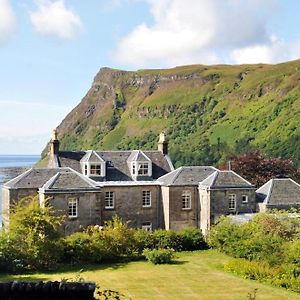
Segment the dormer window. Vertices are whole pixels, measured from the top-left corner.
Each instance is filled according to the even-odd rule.
[[[84,164],[84,175],[90,177],[101,176],[105,176],[103,175],[102,174],[102,167],[101,163],[91,163],[87,162],[85,163]]]
[[[145,175],[147,176],[149,172],[149,164],[147,163],[138,163],[138,175]]]
[[[81,160],[82,171],[85,176],[92,177],[104,177],[106,172],[105,162],[95,151],[89,150],[83,157]]]
[[[135,180],[143,180],[142,176],[143,177],[148,176],[146,177],[151,177],[152,175],[152,162],[147,155],[143,152],[139,150],[133,150],[127,160],[129,169],[132,176]]]
[[[132,162],[131,165],[131,172],[132,176],[152,176],[151,167],[151,163],[147,162]]]
[[[90,167],[90,175],[95,176],[101,176],[101,165],[99,164],[91,164]]]

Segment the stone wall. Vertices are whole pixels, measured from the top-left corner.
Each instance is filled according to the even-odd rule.
[[[40,200],[48,198],[48,203],[60,214],[65,215],[65,221],[62,226],[62,229],[65,234],[70,234],[88,226],[91,225],[101,224],[101,212],[100,193],[92,192],[79,192],[75,193],[66,193],[50,194],[40,195]],[[68,200],[71,198],[76,198],[78,202],[78,212],[77,217],[68,217]],[[40,204],[43,205],[43,203]]]
[[[162,212],[161,203],[161,193],[160,186],[156,186],[150,185],[151,186],[144,185],[146,186],[116,186],[106,187],[102,188],[101,193],[101,210],[102,214],[101,216],[102,224],[106,221],[110,220],[114,215],[118,215],[120,217],[125,221],[130,221],[130,226],[134,227],[141,228],[143,223],[147,222],[151,222],[152,226],[152,229],[164,228],[164,217]],[[113,191],[115,196],[114,201],[114,209],[109,209],[105,208],[105,193],[109,191]],[[151,207],[143,207],[142,202],[142,191],[151,191]]]
[[[169,229],[176,230],[180,230],[187,227],[199,227],[199,210],[200,212],[199,203],[198,188],[193,186],[170,186],[168,195],[163,195],[165,196],[163,200],[165,202],[169,201],[169,212],[167,212],[169,215]],[[191,209],[182,209],[182,193],[186,190],[191,192]]]
[[[256,200],[255,189],[234,189],[229,188],[222,190],[210,190],[210,198],[211,220],[211,225],[222,215],[234,214],[249,213],[254,213],[256,210]],[[236,194],[236,210],[229,210],[229,194]],[[248,203],[242,203],[242,196],[247,194],[248,198]]]

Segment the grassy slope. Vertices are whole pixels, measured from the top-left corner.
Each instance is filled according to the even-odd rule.
[[[86,267],[82,275],[84,279],[94,281],[101,285],[101,289],[110,289],[117,290],[133,300],[152,299],[186,299],[205,300],[248,299],[247,294],[258,288],[257,299],[261,300],[274,299],[288,300],[295,299],[300,299],[300,295],[286,291],[282,289],[260,284],[256,282],[239,278],[231,274],[222,271],[222,265],[230,259],[226,256],[212,250],[207,251],[184,253],[178,254],[178,263],[170,265],[155,265],[145,262],[131,262],[127,264],[116,264],[100,266]],[[59,280],[63,278],[75,278],[78,268],[71,271],[64,271],[60,273],[46,274],[35,274],[27,276],[5,276],[0,277],[1,280],[23,279],[38,280]]]
[[[136,72],[129,72],[107,69],[99,72],[95,79],[93,86],[79,106],[74,109],[66,118],[59,127],[59,134],[62,148],[71,150],[88,149],[122,149],[140,145],[132,143],[137,136],[142,142],[142,148],[154,147],[153,140],[149,141],[148,133],[153,132],[157,135],[164,128],[172,128],[173,132],[170,136],[170,145],[171,151],[179,147],[181,152],[191,148],[198,149],[205,136],[211,144],[217,144],[218,140],[228,146],[223,152],[235,152],[236,143],[242,140],[249,140],[249,146],[261,149],[266,153],[287,158],[293,156],[297,158],[300,145],[300,129],[298,125],[300,116],[300,60],[276,65],[242,65],[238,66],[220,65],[212,66],[194,65],[162,70],[140,70]],[[126,102],[126,108],[113,109],[113,103],[117,95],[118,99]],[[161,79],[159,85],[150,93],[151,84],[158,75]],[[190,107],[196,104],[202,108],[195,113],[189,113]],[[133,82],[136,77],[144,79],[144,83],[139,85]],[[176,112],[166,113],[171,106],[176,106]],[[174,80],[174,76],[185,76],[186,79]],[[92,114],[88,113],[94,104],[95,110]],[[145,114],[139,113],[144,109],[150,110]],[[117,120],[115,125],[111,126],[112,119]]]

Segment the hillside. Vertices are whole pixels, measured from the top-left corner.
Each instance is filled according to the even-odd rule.
[[[66,117],[58,127],[61,149],[71,150],[90,149],[155,149],[159,132],[166,128],[170,144],[170,154],[177,166],[181,164],[217,164],[223,161],[228,153],[242,153],[252,148],[259,149],[269,155],[287,158],[293,157],[299,164],[300,140],[300,60],[276,65],[219,65],[211,66],[197,65],[185,66],[168,69],[124,71],[107,68],[102,68],[96,76],[91,88],[82,100]],[[46,148],[43,155],[47,153]]]

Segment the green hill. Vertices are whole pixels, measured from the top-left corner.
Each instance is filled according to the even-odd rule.
[[[67,150],[94,149],[155,149],[159,132],[166,128],[170,144],[170,154],[177,166],[181,164],[217,164],[223,161],[229,153],[242,153],[250,149],[259,149],[268,155],[294,159],[298,164],[300,160],[300,60],[275,65],[219,65],[211,66],[197,65],[185,66],[168,69],[125,71],[102,68],[95,78],[91,88],[81,102],[66,117],[58,127],[61,148]]]

